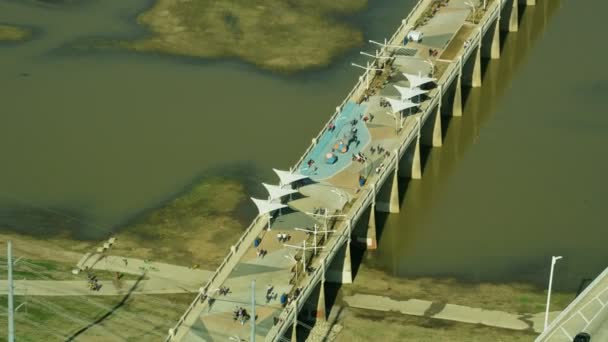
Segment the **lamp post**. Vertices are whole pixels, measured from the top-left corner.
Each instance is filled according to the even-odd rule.
[[[554,267],[556,263],[559,259],[562,259],[562,256],[552,256],[551,263],[550,275],[548,289],[546,308],[544,327],[543,331],[547,329],[548,323],[548,318],[550,302],[550,298],[552,289],[552,283],[553,279]]]
[[[315,248],[313,252],[316,257],[317,251],[316,252],[317,247],[317,234],[320,233],[324,233],[326,238],[327,237],[327,233],[334,232],[336,231],[334,230],[327,230],[327,226],[324,230],[318,230],[318,226],[316,223],[314,226],[314,230],[312,230],[301,228],[294,228],[295,230],[300,231],[311,233],[314,235],[314,239],[313,246]]]
[[[369,72],[370,70],[377,71],[383,71],[383,69],[376,68],[372,68],[369,63],[368,61],[366,65],[367,66],[362,66],[355,63],[351,63],[351,65],[362,69],[366,70],[365,76],[366,82],[366,89],[369,89]]]
[[[302,258],[303,270],[306,271],[306,250],[312,249],[314,250],[319,248],[320,249],[324,248],[324,246],[319,246],[307,247],[306,244],[306,240],[302,240],[302,246],[293,245],[287,244],[283,244],[284,246],[298,249],[302,249]]]

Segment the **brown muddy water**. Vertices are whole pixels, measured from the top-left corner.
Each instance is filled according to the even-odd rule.
[[[603,65],[603,53],[589,46],[603,40],[604,33],[593,26],[608,9],[608,4],[599,1],[583,6],[572,2],[539,0],[537,7],[529,7],[524,11],[519,32],[506,36],[502,59],[488,63],[482,88],[471,90],[462,119],[455,118],[449,122],[443,148],[431,150],[426,162],[422,181],[409,181],[400,214],[387,216],[378,251],[366,262],[398,276],[453,276],[472,281],[525,281],[546,287],[551,255],[565,256],[557,263],[554,286],[561,290],[576,290],[584,279],[594,277],[608,265],[608,256],[605,209],[606,205],[608,162],[605,151],[608,140],[608,118],[606,114],[608,87],[608,71]]]
[[[0,44],[0,83],[2,106],[0,133],[0,225],[24,232],[56,229],[45,214],[74,217],[74,237],[97,239],[147,208],[154,207],[206,175],[227,175],[246,182],[251,195],[261,194],[260,181],[275,182],[271,167],[288,168],[299,156],[355,82],[360,71],[349,66],[351,62],[362,62],[357,50],[337,58],[331,67],[288,76],[269,73],[233,60],[204,60],[89,48],[92,40],[139,38],[147,33],[135,23],[136,15],[152,4],[148,1],[93,0],[89,1],[22,1],[0,0],[0,22],[33,28],[35,38],[22,44]],[[386,217],[379,248],[365,262],[397,276],[453,276],[472,281],[527,281],[544,284],[550,255],[563,255],[556,274],[556,287],[575,288],[582,278],[594,276],[608,261],[603,211],[607,165],[604,148],[608,123],[604,113],[608,74],[595,47],[605,39],[595,25],[608,7],[604,2],[580,7],[573,2],[538,0],[539,6],[525,10],[520,32],[507,37],[503,58],[488,65],[482,89],[472,90],[466,103],[465,117],[449,121],[444,146],[427,155],[423,180],[408,183],[401,214]],[[367,40],[389,36],[412,6],[413,1],[372,1],[367,11],[349,20],[363,30]]]

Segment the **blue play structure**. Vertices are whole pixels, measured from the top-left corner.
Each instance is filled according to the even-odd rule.
[[[370,140],[370,135],[369,131],[361,117],[365,113],[366,105],[358,105],[353,102],[348,102],[337,116],[334,123],[335,128],[332,130],[326,130],[319,139],[316,146],[308,153],[298,171],[316,181],[331,177],[352,163],[352,155],[356,154],[362,150]],[[315,161],[309,167],[308,163],[310,160]],[[353,120],[357,121],[356,125],[352,125]]]

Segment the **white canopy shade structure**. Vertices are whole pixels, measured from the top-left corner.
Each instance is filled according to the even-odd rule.
[[[254,202],[258,209],[260,215],[266,214],[276,210],[281,209],[287,207],[287,205],[275,202],[269,200],[265,200],[253,198],[250,199]]]
[[[394,113],[398,113],[406,109],[412,108],[417,106],[419,105],[415,103],[408,100],[404,101],[392,99],[390,98],[386,98],[386,99],[389,103]]]
[[[419,75],[415,75],[403,73],[403,74],[408,80],[410,84],[410,88],[415,88],[427,83],[434,82],[436,81],[436,79],[431,77],[423,76]]]
[[[394,84],[394,88],[400,93],[402,101],[403,100],[407,100],[415,97],[420,95],[428,93],[428,91],[417,88],[408,88],[395,85]]]
[[[288,187],[283,187],[276,185],[271,185],[263,183],[262,184],[267,190],[269,194],[271,202],[272,201],[279,199],[279,200],[284,196],[292,194],[298,192],[297,190],[292,189]]]
[[[287,185],[302,179],[308,178],[309,177],[304,175],[294,172],[285,171],[274,169],[273,170],[278,176],[280,180],[280,185],[282,186]]]

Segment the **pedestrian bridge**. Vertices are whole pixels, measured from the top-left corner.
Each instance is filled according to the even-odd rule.
[[[288,171],[277,171],[278,185],[267,185],[270,200],[256,200],[260,213],[230,250],[221,265],[201,287],[196,298],[168,334],[166,341],[224,341],[263,340],[267,341],[298,340],[299,317],[307,316],[322,320],[326,319],[325,282],[352,283],[351,244],[362,243],[372,250],[377,247],[375,215],[377,211],[397,213],[400,207],[399,181],[403,178],[422,179],[420,146],[439,147],[443,144],[442,116],[462,116],[462,87],[482,87],[482,58],[499,59],[501,54],[500,31],[515,32],[519,29],[518,6],[536,4],[534,0],[442,1],[420,0],[391,37],[383,43],[359,80],[297,163]],[[243,307],[252,318],[243,325],[238,322],[234,312]],[[422,41],[409,41],[405,38],[412,30],[422,34]],[[550,0],[538,0],[538,7],[546,9]],[[219,294],[219,287],[230,288],[228,294]],[[276,234],[289,236],[288,242],[278,239]],[[261,257],[258,251],[267,251]],[[282,303],[281,297],[290,299]]]

